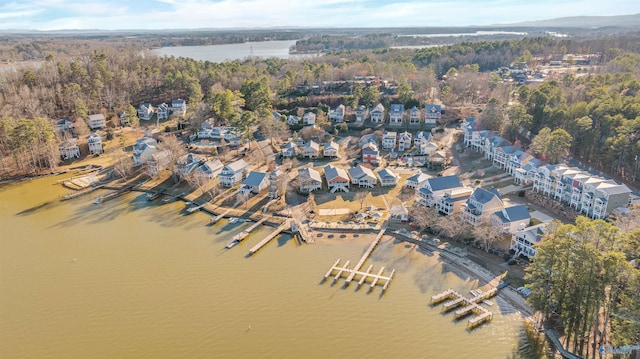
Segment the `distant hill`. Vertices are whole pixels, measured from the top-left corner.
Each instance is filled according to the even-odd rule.
[[[515,26],[538,27],[563,27],[586,28],[611,27],[636,27],[640,28],[640,12],[639,14],[612,16],[584,16],[566,17],[553,19],[522,22],[502,25]]]

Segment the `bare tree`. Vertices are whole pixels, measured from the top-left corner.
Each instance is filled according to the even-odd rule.
[[[410,219],[416,226],[419,232],[421,232],[437,223],[441,217],[434,208],[426,207],[416,203],[412,207],[410,211]]]
[[[114,173],[118,176],[123,179],[129,177],[133,172],[133,162],[132,157],[128,155],[121,149],[117,149],[111,154],[113,158],[113,167]]]
[[[363,191],[356,192],[354,196],[354,200],[360,202],[360,210],[364,209],[363,208],[364,203],[369,193],[369,192],[365,190],[361,190]]]
[[[480,244],[487,253],[491,247],[492,248],[494,243],[500,239],[504,235],[503,230],[501,227],[493,223],[487,219],[483,219],[482,221],[473,228],[473,233],[475,237],[476,243]]]
[[[177,160],[181,157],[187,153],[185,146],[183,142],[177,139],[175,135],[171,134],[163,137],[161,144],[159,146],[160,148],[165,150],[168,155],[169,167],[171,171],[172,177],[175,183],[179,182],[179,178],[177,170]]]

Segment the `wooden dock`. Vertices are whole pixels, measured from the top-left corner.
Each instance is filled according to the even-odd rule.
[[[226,246],[227,249],[231,248],[243,240],[254,230],[264,223],[268,218],[269,217],[263,217],[263,218],[256,222],[248,228],[239,233],[235,235],[232,239]]]
[[[447,290],[431,297],[431,305],[435,305],[444,301],[450,299],[454,296],[459,296],[459,294],[452,289],[447,289]]]
[[[281,234],[283,231],[290,227],[289,221],[288,220],[284,222],[278,227],[270,234],[257,244],[249,250],[249,255],[253,255],[255,253],[269,242],[274,238]]]
[[[127,193],[132,191],[135,185],[128,185],[128,186],[110,193],[99,197],[94,201],[94,204],[100,204],[109,200],[111,200],[121,196]]]
[[[214,224],[218,222],[223,218],[229,214],[232,210],[231,207],[215,217],[213,217],[211,218],[209,223],[212,224]]]
[[[468,298],[457,292],[452,289],[448,289],[431,297],[431,304],[434,305],[444,302],[443,309],[444,312],[448,312],[461,306],[463,307],[458,309],[454,312],[455,319],[460,319],[472,313],[476,314],[476,317],[472,318],[468,321],[468,327],[471,329],[485,322],[491,321],[494,314],[479,304],[485,300],[492,297],[497,294],[498,290],[497,288],[492,288],[485,292],[478,290],[472,291],[473,297]]]
[[[97,186],[75,192],[72,192],[67,194],[63,197],[60,199],[63,201],[82,196],[104,187],[104,185],[99,185]]]
[[[347,277],[346,282],[348,284],[352,281],[357,271],[359,271],[362,266],[364,263],[368,258],[375,248],[381,239],[384,234],[386,229],[382,229],[378,234],[375,239],[360,259],[359,261],[354,268],[351,274]]]

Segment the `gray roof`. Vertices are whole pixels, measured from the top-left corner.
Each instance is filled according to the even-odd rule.
[[[339,149],[339,145],[335,142],[334,141],[330,141],[326,143],[325,143],[324,147],[325,151],[326,149],[330,149],[332,148],[337,150]]]
[[[452,176],[435,177],[427,180],[429,183],[433,191],[437,191],[442,190],[458,187],[463,187],[459,179],[456,175],[450,175]]]
[[[347,172],[342,168],[339,168],[332,165],[328,165],[324,167],[325,178],[326,176],[327,180],[330,180],[337,177],[343,177],[348,180],[349,176],[348,178]]]
[[[91,120],[105,120],[105,116],[102,114],[93,114],[88,116],[88,118]]]
[[[319,172],[314,169],[306,167],[304,168],[300,168],[298,171],[298,177],[308,178],[316,182],[322,182],[322,179]]]
[[[397,179],[398,177],[390,170],[386,168],[384,168],[377,172],[378,176],[382,179],[382,178],[389,179]]]
[[[507,223],[526,219],[531,217],[527,208],[526,205],[518,205],[509,207],[495,213],[502,221],[503,223]]]
[[[306,148],[310,148],[314,150],[315,151],[319,151],[319,144],[312,140],[304,144],[305,149]]]
[[[206,173],[214,174],[222,169],[224,166],[220,160],[218,159],[213,159],[215,160],[211,160],[204,163],[199,167],[199,171]]]
[[[258,172],[252,171],[242,183],[242,185],[254,187],[258,187],[265,179],[267,177],[267,173],[262,172]]]
[[[429,104],[425,104],[425,111],[428,113],[441,113],[441,105]]]
[[[227,168],[235,172],[236,172],[243,169],[248,167],[248,164],[242,159],[241,159],[226,165],[226,169]]]
[[[500,199],[500,197],[498,193],[491,191],[486,190],[482,188],[477,188],[472,195],[477,202],[482,203],[487,203],[493,199],[493,198],[497,198]]]
[[[390,111],[391,114],[403,114],[404,110],[404,104],[391,104]]]
[[[420,183],[425,181],[430,178],[427,174],[420,172],[419,172],[408,178],[407,177],[407,181],[411,181],[413,182]]]
[[[366,167],[362,166],[357,166],[349,169],[348,172],[351,178],[361,178],[365,176],[367,176],[373,179],[377,179],[376,178],[372,170]]]

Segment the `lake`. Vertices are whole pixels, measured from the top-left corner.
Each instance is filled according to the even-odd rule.
[[[498,296],[490,310],[495,313],[493,321],[469,332],[465,320],[455,322],[452,313],[443,314],[440,307],[429,307],[430,296],[449,287],[466,294],[479,283],[445,271],[435,255],[417,251],[414,247],[385,236],[365,265],[397,270],[395,277],[384,296],[379,286],[370,291],[368,286],[343,288],[343,280],[334,285],[320,281],[337,258],[355,263],[373,240],[370,235],[317,237],[315,243],[301,244],[288,236],[279,237],[250,258],[247,251],[268,233],[270,228],[260,229],[231,250],[224,249],[227,241],[251,223],[231,224],[225,220],[213,226],[206,226],[210,217],[204,213],[184,214],[184,202],[147,201],[144,194],[134,192],[102,204],[92,204],[101,191],[61,203],[60,197],[69,192],[56,183],[60,176],[0,186],[0,357],[5,358],[428,358],[507,358],[516,347],[523,330],[521,315]]]
[[[315,55],[299,54],[290,54],[289,50],[291,46],[295,45],[295,40],[280,41],[249,42],[241,43],[216,45],[164,47],[158,49],[154,49],[153,52],[160,56],[169,56],[190,58],[195,60],[215,62],[222,62],[236,60],[243,60],[251,56],[261,58],[271,58],[292,59],[309,57]]]

